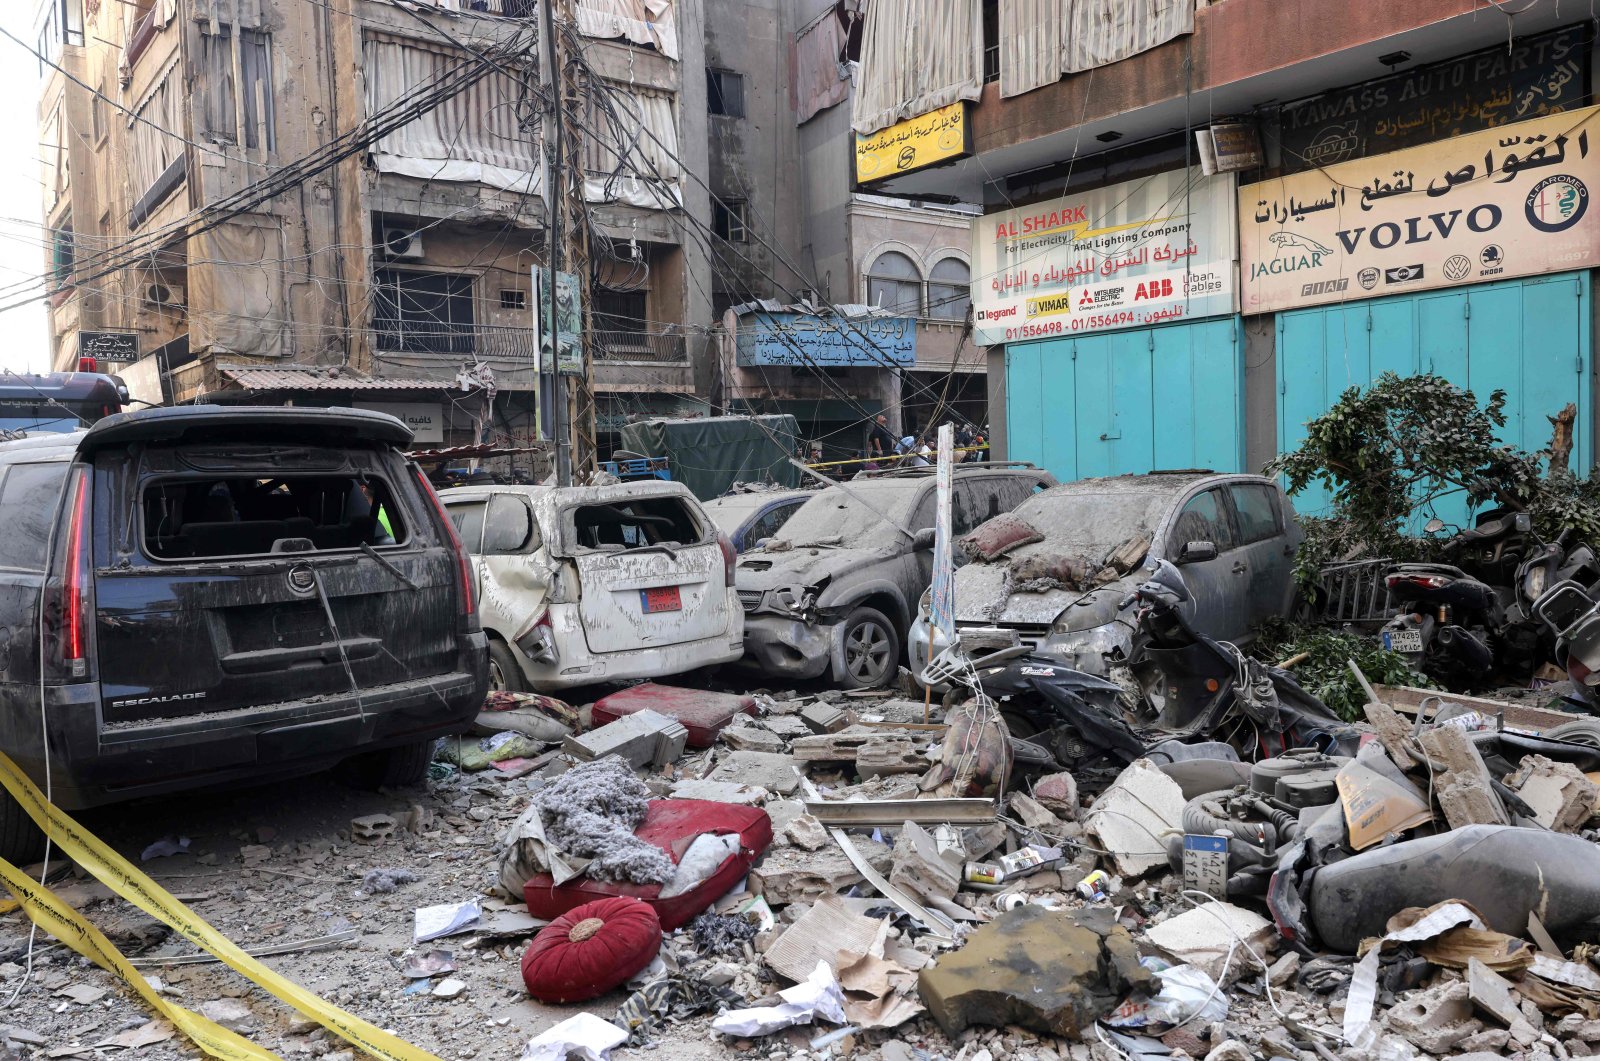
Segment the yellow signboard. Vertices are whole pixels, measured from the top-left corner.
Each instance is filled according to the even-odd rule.
[[[967,102],[958,101],[947,106],[897,123],[870,135],[857,135],[855,144],[856,180],[864,184],[920,169],[938,162],[970,155]]]

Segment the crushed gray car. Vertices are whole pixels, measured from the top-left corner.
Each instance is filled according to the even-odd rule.
[[[1035,495],[1010,514],[1033,530],[1031,540],[992,558],[965,563],[956,570],[954,585],[957,636],[977,641],[1013,638],[1076,669],[1104,676],[1132,654],[1133,623],[1118,607],[1140,579],[1140,564],[1164,558],[1181,567],[1194,599],[1186,606],[1194,626],[1215,639],[1244,645],[1262,620],[1289,614],[1294,601],[1293,562],[1302,535],[1291,506],[1277,482],[1260,476],[1204,473],[1154,473],[1075,481]],[[920,676],[929,660],[945,648],[942,636],[930,631],[926,598],[907,642],[911,671]]]
[[[880,686],[894,679],[915,603],[930,582],[935,515],[935,483],[931,468],[857,479],[824,488],[803,504],[773,539],[739,557],[734,580],[746,616],[744,665],[785,679],[810,679],[826,675],[848,689]],[[977,466],[955,470],[952,500],[952,533],[959,536],[1022,502],[1055,480],[1038,469]]]

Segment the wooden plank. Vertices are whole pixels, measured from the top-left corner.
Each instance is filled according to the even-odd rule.
[[[1423,702],[1432,698],[1429,708],[1430,715],[1439,701],[1462,704],[1490,715],[1503,713],[1507,727],[1538,732],[1588,716],[1557,711],[1514,702],[1418,688],[1377,685],[1374,690],[1380,698],[1398,711],[1410,715],[1416,715]]]
[[[924,825],[950,824],[955,825],[973,825],[986,824],[997,820],[994,800],[975,798],[949,798],[943,799],[860,800],[839,801],[806,800],[806,812],[824,825],[866,828],[896,828],[908,820]]]

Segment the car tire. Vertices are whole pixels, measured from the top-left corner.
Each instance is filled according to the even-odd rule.
[[[1560,724],[1544,732],[1544,736],[1600,748],[1600,719],[1580,718],[1573,721]]]
[[[431,739],[361,754],[344,761],[339,768],[340,777],[353,787],[370,790],[406,787],[423,782],[433,757],[436,741]]]
[[[523,692],[527,691],[526,683],[514,653],[509,645],[499,639],[490,639],[489,644],[489,691]]]
[[[17,866],[27,866],[44,856],[45,836],[19,803],[8,794],[0,793],[0,857]]]
[[[862,689],[882,687],[894,681],[897,675],[900,653],[899,638],[893,623],[882,613],[870,607],[858,607],[850,612],[840,625],[839,646],[834,668],[836,682],[845,689]]]

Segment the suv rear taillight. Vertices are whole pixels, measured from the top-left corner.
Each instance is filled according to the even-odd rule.
[[[726,534],[719,532],[717,536],[718,544],[721,551],[724,563],[726,585],[731,588],[735,583],[735,573],[737,558],[736,550]]]
[[[90,545],[88,539],[91,527],[87,511],[89,488],[88,476],[80,469],[70,475],[65,513],[66,530],[59,546],[58,578],[54,595],[55,607],[51,609],[57,619],[52,656],[59,668],[58,673],[67,680],[88,678],[89,673],[92,578]]]
[[[443,505],[429,481],[418,466],[413,464],[412,469],[415,478],[432,505],[437,522],[446,536],[457,562],[457,576],[459,596],[463,615],[472,615],[474,608],[470,560]]]

